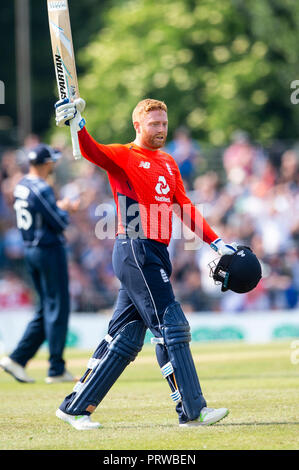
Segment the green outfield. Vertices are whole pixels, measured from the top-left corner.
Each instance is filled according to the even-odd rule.
[[[55,411],[66,394],[70,393],[72,386],[68,384],[46,385],[44,381],[47,365],[45,352],[41,352],[29,365],[28,373],[37,380],[36,384],[19,384],[4,372],[0,372],[0,396],[1,410],[0,449],[17,450],[68,450],[126,450],[180,450],[291,449],[299,449],[299,365],[292,358],[292,340],[285,342],[277,342],[265,345],[247,345],[243,343],[221,343],[193,345],[192,349],[204,394],[210,407],[227,407],[231,410],[228,417],[215,426],[187,429],[178,427],[173,405],[170,399],[168,385],[162,378],[155,359],[154,349],[147,345],[134,363],[129,366],[94,414],[94,419],[101,422],[102,428],[92,431],[79,432],[55,417]],[[89,353],[68,349],[65,355],[70,371],[79,375],[84,371]]]

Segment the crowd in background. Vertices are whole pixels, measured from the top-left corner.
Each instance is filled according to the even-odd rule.
[[[209,246],[199,241],[195,244],[174,235],[181,230],[181,222],[174,217],[173,223],[174,237],[169,246],[170,255],[173,265],[171,280],[177,298],[181,303],[185,312],[238,312],[260,310],[296,309],[299,305],[299,154],[295,146],[282,147],[278,142],[268,150],[252,142],[247,134],[241,131],[234,134],[230,145],[223,149],[206,150],[192,139],[187,128],[178,129],[165,150],[173,156],[179,165],[188,195],[199,208],[214,230],[226,241],[250,246],[261,261],[263,277],[257,288],[248,294],[240,295],[229,291],[224,294],[211,278],[208,265],[216,256]],[[102,170],[86,161],[74,162],[70,149],[62,144],[63,158],[58,162],[53,184],[58,198],[67,197],[81,199],[81,210],[71,216],[71,223],[66,232],[69,258],[70,288],[73,312],[99,312],[113,308],[120,285],[114,275],[111,261],[114,238],[113,224],[109,225],[110,233],[105,239],[99,240],[96,235],[96,228],[100,219],[97,210],[99,204],[107,203],[107,216],[111,221],[115,220],[115,207],[106,174]],[[14,309],[33,306],[35,299],[23,260],[23,245],[16,225],[13,207],[13,189],[28,168],[26,152],[39,141],[38,136],[29,136],[22,149],[4,150],[0,156],[0,309],[9,308]]]

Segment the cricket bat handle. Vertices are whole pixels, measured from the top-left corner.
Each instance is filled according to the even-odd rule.
[[[77,160],[81,158],[81,153],[79,143],[77,128],[77,124],[75,119],[71,119],[70,122],[71,137],[72,141],[73,155],[76,161]]]

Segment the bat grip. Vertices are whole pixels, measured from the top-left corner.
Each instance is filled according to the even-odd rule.
[[[75,160],[77,160],[81,158],[81,153],[79,143],[77,128],[77,124],[75,119],[71,119],[73,120],[70,120],[70,127],[72,143],[73,153]]]

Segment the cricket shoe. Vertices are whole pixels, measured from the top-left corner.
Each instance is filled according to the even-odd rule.
[[[3,357],[0,361],[0,367],[4,369],[7,373],[11,374],[16,380],[22,383],[33,383],[36,381],[27,375],[27,374],[24,367],[12,360],[10,357],[6,356],[7,357]]]
[[[67,371],[63,371],[65,372],[61,375],[57,376],[49,376],[45,378],[45,382],[48,384],[51,384],[65,382],[74,382],[78,381]]]
[[[65,413],[61,410],[57,408],[56,415],[57,417],[62,420],[68,423],[76,429],[79,430],[89,430],[96,429],[102,426],[101,425],[101,424],[97,422],[92,422],[90,416],[84,415],[76,415],[76,416]]]
[[[199,417],[195,420],[190,421],[185,423],[180,423],[181,428],[182,427],[192,427],[204,425],[212,425],[226,417],[229,413],[229,410],[226,408],[222,408],[216,409],[204,407],[201,411]]]

